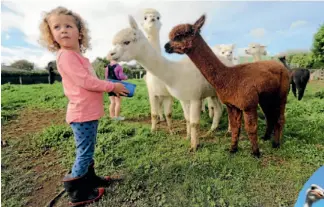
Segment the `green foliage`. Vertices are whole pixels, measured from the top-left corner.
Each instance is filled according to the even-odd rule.
[[[1,74],[2,77],[6,77],[19,76],[48,76],[48,71],[44,70],[35,70],[29,71],[25,70],[27,71],[2,71]],[[58,74],[57,72],[56,74]]]
[[[10,66],[15,68],[27,70],[29,71],[34,69],[34,63],[32,63],[26,60],[19,60],[17,61],[16,61],[10,65]]]
[[[98,77],[103,80],[105,76],[104,73],[105,75],[105,68],[109,63],[109,62],[106,58],[102,58],[98,57],[92,62],[92,65]]]
[[[297,53],[299,54],[295,54],[291,56],[290,57],[290,62],[288,63],[295,65],[297,65],[299,67],[306,68],[310,68],[312,65],[313,61],[312,54],[310,53]]]
[[[317,32],[314,36],[313,45],[312,51],[314,55],[314,61],[317,62],[322,63],[324,66],[324,24],[322,24],[319,28]]]

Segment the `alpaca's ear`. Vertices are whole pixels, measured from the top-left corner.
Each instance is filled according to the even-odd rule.
[[[203,15],[194,23],[195,33],[200,31],[201,28],[204,24],[205,23],[206,15],[205,14]]]
[[[129,17],[129,21],[130,25],[133,29],[138,30],[138,26],[134,18],[130,15],[127,17]]]
[[[235,48],[236,44],[233,44],[231,46],[233,50]]]

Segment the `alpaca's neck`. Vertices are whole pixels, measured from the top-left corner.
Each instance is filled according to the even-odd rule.
[[[178,71],[171,66],[175,64],[175,63],[168,60],[161,55],[161,52],[153,48],[146,38],[142,40],[142,46],[140,50],[141,51],[136,57],[136,61],[140,63],[146,70],[152,74],[157,77],[166,84],[170,86],[171,85],[180,77],[174,74]]]
[[[252,55],[255,62],[257,61],[261,61],[261,54],[259,53],[254,54]]]
[[[221,92],[225,85],[226,86],[229,78],[231,77],[229,68],[224,65],[217,57],[211,49],[199,34],[198,35],[193,42],[193,47],[190,52],[186,53],[192,61],[201,72],[211,85],[215,88],[218,93],[222,93]]]
[[[290,69],[290,67],[288,66],[286,61],[285,60],[281,60],[280,58],[280,60],[289,71]]]
[[[305,203],[303,207],[312,207],[313,202],[306,198],[306,199]]]
[[[159,35],[159,31],[157,30],[153,30],[155,31],[149,31],[151,32],[147,33],[147,38],[149,42],[156,51],[161,54],[160,39]]]

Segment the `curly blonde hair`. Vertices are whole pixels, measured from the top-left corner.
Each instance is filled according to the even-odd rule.
[[[81,38],[79,41],[81,53],[85,53],[86,50],[91,48],[90,44],[90,40],[89,31],[86,25],[86,24],[79,14],[73,12],[73,11],[69,10],[64,7],[59,6],[49,12],[45,12],[43,18],[39,27],[40,31],[40,36],[39,43],[50,51],[52,52],[56,52],[60,49],[60,45],[55,41],[51,32],[48,22],[49,18],[53,15],[68,15],[72,16],[75,20],[75,24],[76,24],[78,29],[81,36]]]

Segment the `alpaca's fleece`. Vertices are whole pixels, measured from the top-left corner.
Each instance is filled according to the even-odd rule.
[[[126,43],[128,41],[135,42],[140,39],[144,37],[143,36],[141,33],[135,31],[130,28],[125,28],[120,31],[114,36],[113,41],[112,41],[114,45],[117,44],[122,43]]]

